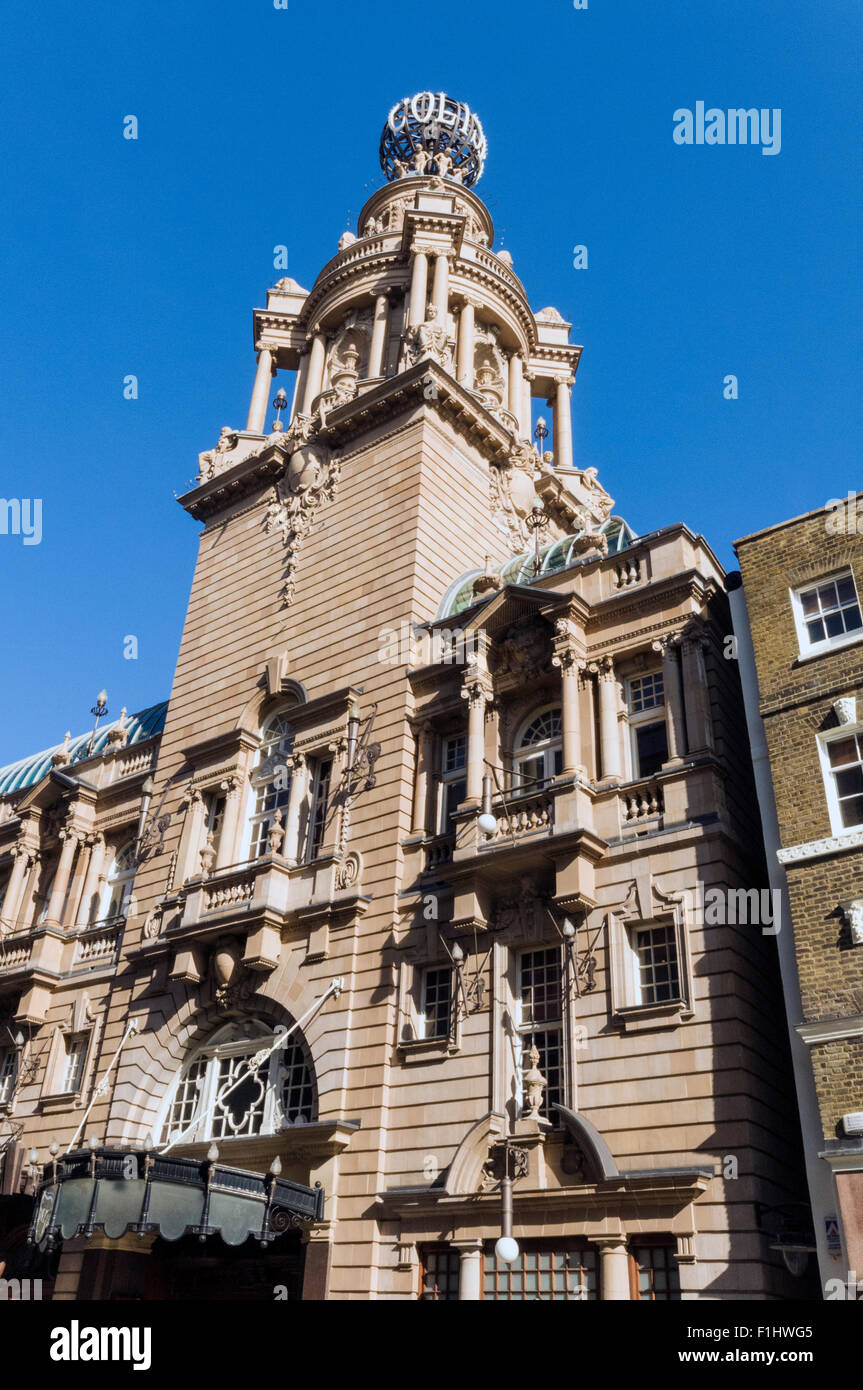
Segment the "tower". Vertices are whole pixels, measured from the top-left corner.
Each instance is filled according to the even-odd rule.
[[[797,1194],[797,1139],[785,1055],[765,1024],[778,1004],[770,923],[728,915],[727,902],[762,883],[737,677],[721,653],[728,625],[721,570],[706,541],[679,523],[638,538],[594,474],[575,465],[569,398],[581,353],[556,309],[535,312],[475,190],[487,151],[477,116],[443,94],[421,93],[394,106],[380,139],[384,179],[309,290],[280,279],[253,317],[257,363],[246,429],[224,427],[180,503],[201,526],[199,555],[150,795],[134,845],[134,886],[115,972],[97,1002],[103,1068],[118,1045],[113,1084],[94,1100],[90,1123],[106,1144],[205,1159],[213,1143],[234,1169],[324,1185],[324,1214],[280,1249],[291,1298],[773,1297],[792,1285],[757,1215]],[[180,1297],[191,1256],[151,1232],[139,1248],[159,1289]],[[46,1028],[82,990],[74,974],[39,982],[31,1021]],[[110,834],[114,805],[109,777],[99,795],[51,786],[51,798],[84,795]],[[513,1262],[493,1254],[502,1227],[520,1243]],[[535,399],[552,410],[552,450],[532,412]],[[706,889],[727,905],[717,921],[705,917]],[[69,1289],[75,1242],[64,1248]]]

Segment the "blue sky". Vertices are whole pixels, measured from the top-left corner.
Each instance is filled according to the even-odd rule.
[[[735,537],[859,488],[861,275],[859,247],[861,9],[842,0],[731,0],[711,7],[686,0],[594,0],[577,12],[568,0],[434,7],[290,0],[286,12],[266,0],[192,0],[162,5],[15,1],[5,9],[2,107],[4,256],[0,276],[0,496],[43,499],[42,543],[0,534],[5,678],[0,689],[0,764],[85,729],[97,690],[108,687],[112,715],[168,696],[197,547],[196,526],[175,503],[222,424],[244,425],[254,370],[251,313],[275,278],[273,246],[289,246],[289,273],[308,287],[379,181],[377,138],[391,104],[419,89],[444,89],[479,112],[490,148],[480,192],[536,308],[555,304],[585,347],[574,395],[576,463],[596,467],[622,513],[639,532],[681,519],[704,533],[728,568]],[[674,110],[707,106],[781,108],[782,152],[765,157],[757,147],[675,145]],[[139,140],[122,139],[125,115],[138,116]],[[574,245],[588,246],[589,269],[573,269]],[[723,399],[724,376],[738,376],[739,400]],[[123,378],[139,377],[139,399],[123,400]],[[125,635],[138,637],[138,660],[123,659]]]

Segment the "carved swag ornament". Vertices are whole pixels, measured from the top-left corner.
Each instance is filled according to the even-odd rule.
[[[334,500],[340,476],[340,463],[336,456],[313,431],[313,421],[309,417],[297,416],[282,438],[288,451],[284,475],[273,488],[264,521],[267,533],[279,532],[284,540],[286,554],[285,573],[282,594],[283,606],[290,606],[293,600],[300,552],[306,537],[314,527],[325,502]]]

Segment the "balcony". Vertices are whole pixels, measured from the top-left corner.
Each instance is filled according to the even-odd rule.
[[[252,970],[271,971],[279,962],[283,930],[301,928],[309,933],[309,957],[325,958],[328,953],[330,925],[345,925],[368,905],[360,886],[362,866],[359,854],[324,854],[309,863],[294,865],[280,856],[267,855],[255,860],[227,866],[206,877],[198,876],[186,881],[182,889],[161,900],[145,925],[143,943],[129,954],[148,957],[174,950],[172,977],[192,981],[200,977],[204,958],[196,948],[208,945],[227,932],[245,935],[244,964]]]

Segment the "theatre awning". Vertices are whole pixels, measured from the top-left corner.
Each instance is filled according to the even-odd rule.
[[[108,1239],[118,1239],[128,1232],[144,1235],[155,1232],[171,1242],[191,1233],[203,1240],[217,1234],[229,1245],[238,1246],[251,1236],[265,1244],[289,1230],[322,1220],[324,1191],[320,1184],[312,1188],[282,1179],[274,1173],[261,1174],[225,1166],[217,1158],[200,1160],[137,1150],[104,1147],[71,1152],[44,1167],[28,1239],[43,1249],[54,1245],[58,1240],[103,1233]]]

